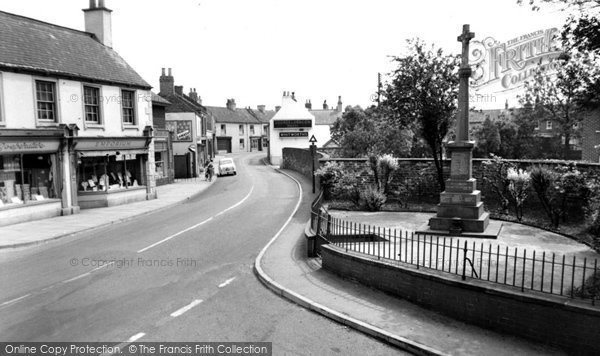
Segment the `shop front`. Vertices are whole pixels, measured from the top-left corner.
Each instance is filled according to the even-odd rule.
[[[154,140],[155,172],[156,186],[173,183],[174,181],[174,163],[172,141],[170,135],[170,131],[166,130],[156,129]]]
[[[76,172],[77,199],[81,209],[86,209],[119,205],[148,199],[147,188],[151,178],[148,169],[148,147],[151,138],[145,137],[77,137],[74,147],[77,159]]]
[[[3,226],[22,222],[59,216],[63,213],[63,196],[65,200],[65,206],[69,206],[69,199],[68,194],[63,195],[63,186],[62,177],[66,176],[61,168],[62,159],[61,154],[66,139],[64,127],[54,129],[42,130],[20,130],[8,129],[0,130],[0,226]]]

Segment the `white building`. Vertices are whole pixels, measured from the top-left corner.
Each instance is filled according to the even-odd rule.
[[[283,148],[287,147],[302,148],[308,148],[310,144],[309,140],[315,132],[315,118],[305,106],[296,101],[294,93],[284,92],[280,109],[273,117],[270,121],[269,132],[270,136],[269,153],[271,164],[280,166],[282,162]]]
[[[76,214],[80,208],[106,206],[155,197],[154,167],[154,152],[152,140],[152,112],[150,86],[112,48],[110,10],[92,0],[89,9],[84,10],[86,32],[63,27],[0,11],[0,124],[0,225],[60,215]]]

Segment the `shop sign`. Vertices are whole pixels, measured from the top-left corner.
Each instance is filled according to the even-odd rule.
[[[4,141],[0,142],[0,154],[9,153],[35,153],[50,152],[54,152],[58,151],[59,145],[59,141],[44,141],[24,140],[20,139],[17,141]]]
[[[192,121],[186,120],[176,120],[172,121],[166,121],[165,125],[167,130],[172,131],[175,133],[174,141],[183,141],[188,142],[192,141]]]
[[[501,86],[497,90],[508,90],[522,86],[526,80],[534,76],[538,68],[550,74],[555,71],[560,64],[553,60],[562,53],[558,37],[560,32],[557,28],[545,29],[520,36],[503,43],[497,41],[490,36],[482,41],[471,41],[470,63],[473,69],[471,85],[475,88],[491,85]]]
[[[279,137],[285,138],[294,137],[308,137],[308,132],[280,132],[279,135]]]
[[[274,128],[308,128],[312,127],[312,120],[273,120]]]
[[[139,138],[96,138],[88,140],[79,140],[77,143],[76,150],[81,151],[92,150],[96,151],[105,150],[116,150],[139,149],[144,149],[146,146],[146,139],[144,136]]]

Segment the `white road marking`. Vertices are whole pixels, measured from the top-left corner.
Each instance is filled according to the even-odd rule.
[[[67,280],[65,280],[61,282],[65,284],[71,282],[72,282],[85,277],[90,275],[91,273],[92,272],[88,272]]]
[[[194,229],[200,226],[225,213],[230,210],[234,209],[242,204],[250,197],[254,190],[254,186],[252,186],[250,192],[241,200],[235,204],[228,208],[205,220],[197,224],[187,228],[172,235],[164,239],[142,249],[136,252],[138,253],[142,253],[165,242],[170,240],[184,233]]]
[[[172,235],[164,239],[142,249],[138,251],[137,252],[137,253],[141,253],[172,239],[184,233],[194,229],[212,220],[214,218],[212,217],[209,218],[199,223],[187,228]]]
[[[182,315],[186,312],[190,310],[196,306],[203,302],[203,300],[201,300],[197,299],[199,300],[194,300],[193,302],[186,306],[170,314],[171,317],[177,317]]]
[[[232,281],[236,279],[236,277],[232,277],[234,278],[231,278],[227,280],[218,286],[220,288],[222,288],[226,286],[232,282]]]
[[[6,302],[3,302],[1,305],[0,303],[0,307],[11,304],[26,298],[30,296],[32,294],[27,294],[18,298],[13,299]]]
[[[134,342],[146,335],[145,333],[141,332],[137,334],[136,334],[129,338],[126,342]]]

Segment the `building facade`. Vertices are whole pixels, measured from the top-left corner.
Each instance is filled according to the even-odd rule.
[[[261,105],[255,110],[248,108],[241,109],[236,107],[235,99],[228,99],[225,107],[206,106],[209,114],[214,120],[217,146],[217,150],[219,154],[237,154],[242,152],[263,151],[268,145],[268,138],[267,134],[269,121],[275,112],[265,110],[265,106]]]
[[[90,8],[84,10],[87,33],[0,11],[0,98],[0,224],[8,224],[40,218],[77,213],[79,209],[106,206],[155,197],[153,131],[152,127],[150,86],[112,48],[110,21],[111,10],[90,0]]]
[[[192,90],[189,95],[184,94],[182,86],[175,86],[171,67],[166,73],[163,67],[160,79],[160,96],[171,103],[165,107],[165,124],[167,130],[173,131],[173,145],[175,178],[183,178],[198,177],[205,162],[214,156],[214,123],[207,112],[196,92]]]

